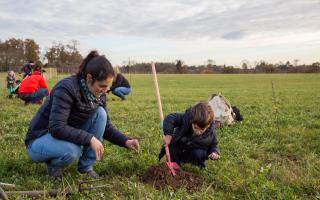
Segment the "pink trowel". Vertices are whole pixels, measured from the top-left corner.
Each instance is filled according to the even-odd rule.
[[[172,175],[175,176],[176,176],[176,175],[180,170],[180,166],[175,162],[171,162],[171,158],[170,154],[169,147],[165,147],[166,155],[167,162],[166,163],[168,167],[169,168]]]
[[[152,67],[153,77],[155,85],[157,99],[159,114],[160,114],[161,126],[164,118],[163,115],[163,114],[161,101],[159,89],[156,73],[155,65],[153,62],[151,65]],[[165,147],[165,148],[167,163],[166,163],[168,167],[169,168],[172,175],[175,176],[179,172],[180,168],[180,166],[175,162],[171,162],[170,152],[168,147],[169,146]]]

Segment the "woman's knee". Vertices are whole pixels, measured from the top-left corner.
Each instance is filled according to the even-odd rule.
[[[97,116],[96,117],[100,119],[98,120],[106,121],[107,119],[107,114],[104,108],[100,106],[99,106],[96,111],[95,113]]]
[[[61,160],[65,162],[65,164],[69,164],[73,162],[74,161],[75,161],[79,160],[80,156],[81,156],[82,152],[81,148],[75,145],[76,146],[66,149],[65,148],[65,153],[62,154],[60,158]]]

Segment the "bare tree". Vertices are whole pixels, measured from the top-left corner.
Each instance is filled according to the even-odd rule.
[[[298,65],[299,60],[298,59],[294,59],[293,64],[296,68]]]
[[[35,61],[39,59],[40,52],[40,48],[38,44],[32,39],[25,39],[24,42],[24,57],[25,61]]]
[[[183,61],[181,60],[177,60],[176,67],[176,68],[179,73],[183,73]]]

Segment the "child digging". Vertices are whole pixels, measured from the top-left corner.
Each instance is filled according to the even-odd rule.
[[[163,122],[163,131],[165,136],[163,140],[163,146],[159,155],[159,161],[165,154],[164,146],[169,146],[171,158],[172,162],[177,162],[180,166],[182,162],[183,163],[190,163],[203,168],[205,167],[205,161],[209,158],[212,160],[218,160],[220,157],[215,129],[214,120],[214,114],[208,103],[204,102],[200,102],[188,109],[183,113],[172,113],[166,116]]]

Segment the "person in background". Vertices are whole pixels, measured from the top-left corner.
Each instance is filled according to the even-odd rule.
[[[12,98],[14,89],[15,81],[15,74],[13,70],[10,70],[7,75],[7,81],[8,97],[11,98]]]
[[[106,91],[109,93],[111,90],[112,94],[113,94],[117,96],[123,101],[127,98],[125,96],[131,93],[132,90],[130,85],[128,81],[121,73],[118,67],[117,66],[114,70],[116,75],[114,76],[116,77],[113,82],[111,87],[110,90]]]
[[[21,83],[18,90],[19,97],[24,101],[25,101],[25,105],[32,103],[33,104],[42,104],[42,101],[44,97],[48,96],[49,92],[49,89],[44,78],[41,73],[43,65],[40,61],[36,61],[35,66],[34,64],[33,72],[21,82]]]
[[[31,75],[33,67],[34,67],[34,63],[33,61],[29,61],[27,64],[23,65],[23,67],[21,69],[21,73],[23,78],[25,78],[27,76]]]
[[[94,170],[93,166],[97,160],[101,160],[104,153],[104,148],[102,142],[103,138],[116,145],[137,151],[139,150],[139,145],[138,140],[129,138],[113,126],[106,105],[106,92],[111,85],[114,77],[114,72],[111,64],[105,56],[100,56],[97,51],[91,51],[79,66],[79,70],[77,74],[68,77],[58,82],[52,90],[49,96],[33,118],[30,123],[25,142],[28,154],[33,161],[46,163],[49,176],[57,178],[62,176],[64,168],[73,162],[78,160],[78,165],[77,169],[79,173],[87,174],[90,177],[95,178],[99,177],[98,173]]]
[[[207,159],[218,160],[220,157],[217,138],[214,123],[214,114],[208,103],[204,102],[200,102],[188,109],[183,113],[172,113],[166,116],[163,122],[163,132],[165,136],[163,140],[163,146],[159,155],[159,161],[165,154],[164,146],[169,146],[170,154],[172,162],[176,162],[180,165],[182,163],[190,163],[201,167],[201,168],[205,167],[205,162]]]

